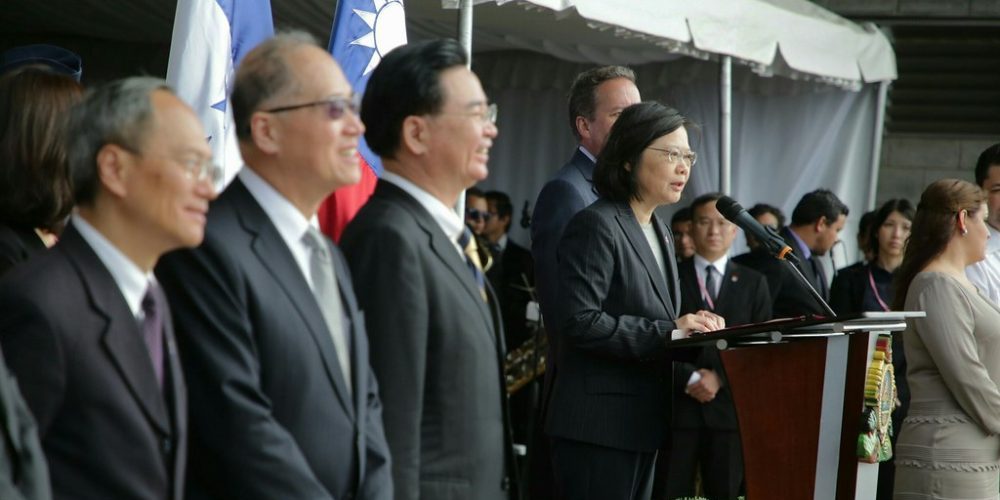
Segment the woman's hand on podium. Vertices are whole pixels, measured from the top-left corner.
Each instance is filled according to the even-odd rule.
[[[718,315],[706,310],[701,310],[695,313],[683,315],[676,320],[676,326],[685,332],[689,335],[695,332],[701,333],[724,329],[725,327],[725,319]]]

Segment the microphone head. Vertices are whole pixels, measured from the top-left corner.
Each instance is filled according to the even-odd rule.
[[[739,213],[744,211],[744,208],[737,202],[730,197],[726,196],[722,196],[716,203],[716,208],[727,220],[733,220]]]

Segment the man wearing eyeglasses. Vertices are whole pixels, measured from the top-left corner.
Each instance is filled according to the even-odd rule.
[[[10,271],[0,283],[0,339],[6,359],[38,424],[38,432],[50,470],[53,498],[146,498],[183,499],[187,452],[187,398],[167,303],[152,272],[161,254],[177,248],[198,246],[203,240],[207,209],[215,194],[212,183],[219,170],[210,163],[211,153],[198,117],[159,78],[132,78],[112,82],[93,91],[73,110],[69,122],[68,162],[74,184],[77,209],[56,247]]]
[[[665,493],[654,493],[654,498],[678,498],[695,497],[696,471],[700,471],[702,488],[706,499],[734,499],[739,496],[743,477],[743,463],[735,409],[722,370],[718,350],[713,347],[703,349],[695,363],[674,363],[674,388],[670,444],[658,461],[657,491],[665,487]],[[696,198],[690,205],[692,256],[678,263],[681,298],[681,315],[706,310],[722,316],[727,327],[770,320],[772,303],[766,279],[762,274],[733,262],[728,256],[738,228],[722,216],[715,206],[722,193],[707,193]]]
[[[358,182],[357,144],[364,130],[350,85],[333,59],[307,35],[296,32],[277,35],[249,52],[237,71],[231,101],[245,167],[213,205],[203,246],[167,256],[156,271],[175,307],[179,341],[190,389],[192,441],[189,499],[391,499],[388,451],[381,424],[381,408],[376,383],[369,366],[364,318],[355,298],[350,273],[339,249],[318,231],[316,212],[323,199],[336,188]]]
[[[495,105],[490,105],[477,76],[466,68],[466,53],[455,40],[438,40],[405,45],[386,54],[368,82],[362,108],[367,144],[382,158],[384,171],[371,198],[347,227],[340,240],[353,273],[365,282],[357,287],[358,301],[366,312],[372,362],[383,396],[386,434],[393,457],[395,499],[496,500],[508,498],[508,467],[512,450],[506,416],[506,396],[501,370],[504,345],[496,298],[485,279],[473,236],[453,208],[464,190],[487,177],[490,146],[497,134]]]
[[[631,69],[620,66],[605,66],[591,69],[577,75],[572,85],[568,104],[569,125],[579,144],[568,162],[558,170],[545,185],[538,196],[532,216],[531,233],[531,251],[536,270],[536,289],[546,332],[556,331],[555,316],[560,296],[557,287],[557,263],[556,250],[566,225],[575,214],[598,199],[592,183],[596,159],[603,149],[612,126],[624,108],[641,101],[634,73]],[[537,441],[528,451],[533,454],[532,489],[535,495],[552,495],[549,485],[551,475],[547,450],[548,443],[541,429],[544,423],[548,395],[558,371],[555,361],[558,348],[553,335],[549,335],[546,371],[539,411]]]

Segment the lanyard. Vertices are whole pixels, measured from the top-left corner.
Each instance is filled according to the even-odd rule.
[[[867,271],[869,282],[870,288],[873,293],[875,298],[884,311],[890,311],[890,309],[883,300],[880,295],[877,289],[873,276],[870,265],[869,266]]]

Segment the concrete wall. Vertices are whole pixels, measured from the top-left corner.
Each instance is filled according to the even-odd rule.
[[[974,138],[898,135],[889,135],[884,138],[878,188],[877,205],[890,199],[904,197],[916,203],[925,187],[933,181],[944,178],[956,178],[974,182],[974,167],[979,154],[990,145],[1000,142],[1000,138]]]
[[[812,0],[817,4],[844,16],[853,18],[870,17],[968,18],[1000,15],[1000,0]]]

